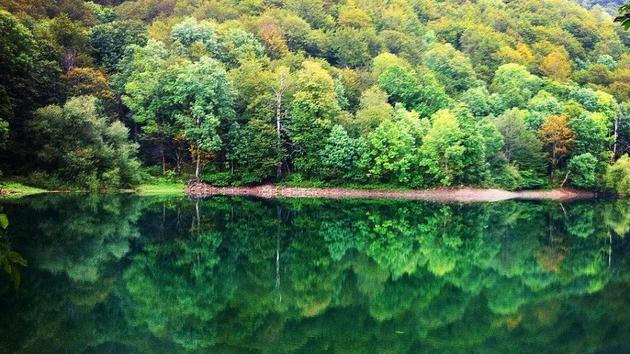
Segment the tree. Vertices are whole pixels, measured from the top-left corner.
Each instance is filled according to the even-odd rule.
[[[32,101],[33,91],[33,79],[31,75],[34,68],[35,42],[32,33],[24,26],[12,15],[4,10],[0,10],[0,31],[3,35],[0,38],[0,117],[4,120],[8,122],[12,120],[16,114],[25,109]]]
[[[345,5],[340,8],[338,21],[339,21],[340,26],[355,28],[363,28],[372,26],[372,20],[370,16],[367,12],[360,8],[351,0],[347,5]]]
[[[186,19],[174,26],[171,32],[171,38],[183,53],[189,57],[202,55],[204,53],[195,53],[195,45],[199,45],[202,50],[215,56],[218,54],[218,40],[215,31],[214,26],[205,21],[198,22],[195,18],[186,18]]]
[[[465,103],[468,107],[475,117],[484,117],[489,115],[494,112],[496,103],[496,97],[490,95],[486,87],[484,86],[477,86],[469,89],[463,93],[461,97],[461,101]]]
[[[393,108],[388,102],[388,97],[386,93],[381,90],[378,86],[374,86],[362,92],[359,109],[356,113],[352,126],[360,135],[365,136],[370,132],[377,128],[383,121],[391,120],[394,112]]]
[[[417,173],[413,170],[417,163],[417,150],[414,137],[408,125],[401,121],[386,120],[382,122],[375,130],[368,135],[367,140],[368,148],[370,159],[370,165],[368,176],[375,181],[413,185],[419,185],[418,177]]]
[[[67,15],[63,14],[54,18],[49,24],[49,30],[55,42],[61,49],[62,54],[61,55],[60,61],[65,71],[67,71],[75,67],[82,59],[80,55],[86,53],[89,42],[88,34],[85,28],[77,21],[72,21]]]
[[[549,157],[552,177],[555,170],[566,158],[569,154],[574,145],[575,139],[575,134],[571,129],[568,124],[566,116],[562,115],[550,115],[547,119],[539,131],[540,138],[544,145]]]
[[[617,160],[613,165],[609,166],[606,171],[604,179],[607,187],[616,192],[620,194],[626,195],[630,194],[630,157],[627,153]]]
[[[623,27],[627,30],[630,28],[630,4],[625,4],[619,8],[619,16],[615,17],[614,21],[616,22],[620,22]]]
[[[342,28],[336,31],[331,41],[332,50],[333,50],[336,61],[340,66],[359,67],[365,66],[369,63],[371,58],[369,45],[370,39],[365,31],[351,28]]]
[[[173,98],[171,84],[174,80],[175,72],[174,68],[179,65],[179,61],[171,64],[166,59],[170,56],[162,42],[149,41],[146,47],[130,46],[127,54],[120,63],[120,71],[114,78],[114,85],[122,95],[122,100],[131,112],[131,117],[135,123],[140,125],[142,130],[141,138],[147,143],[157,144],[163,175],[166,171],[167,149],[180,131],[175,118],[177,104]]]
[[[219,42],[218,57],[221,61],[229,65],[234,66],[248,60],[258,58],[262,58],[265,56],[264,47],[253,34],[237,28],[232,28],[218,33]]]
[[[274,125],[254,118],[243,127],[239,127],[237,122],[228,135],[228,150],[226,158],[230,162],[232,171],[236,174],[238,183],[246,184],[263,182],[271,177],[276,176],[276,171],[278,167],[284,160],[286,153],[283,145],[277,144],[277,137]]]
[[[365,176],[365,172],[362,168],[366,148],[365,143],[362,138],[354,139],[350,138],[344,128],[340,125],[334,125],[329,136],[326,140],[324,148],[321,152],[322,170],[322,174],[326,179],[343,181],[360,179]]]
[[[378,79],[384,71],[394,66],[398,66],[405,69],[409,69],[411,67],[407,61],[401,58],[394,54],[385,52],[380,54],[373,59],[371,71],[374,78]]]
[[[185,64],[178,71],[173,83],[172,100],[179,106],[174,115],[177,121],[182,125],[184,137],[191,145],[191,152],[194,157],[195,165],[195,177],[199,178],[203,153],[216,153],[221,148],[221,139],[219,135],[218,128],[221,122],[228,121],[234,117],[233,105],[235,93],[225,71],[221,63],[208,57],[202,57],[198,62]]]
[[[324,145],[324,137],[328,136],[330,131],[337,120],[340,110],[334,88],[334,80],[322,67],[318,62],[304,60],[301,71],[297,72],[295,80],[301,83],[290,104],[288,128],[289,136],[295,155],[294,163],[298,170],[305,174],[316,174],[321,165],[320,152]]]
[[[5,149],[4,148],[6,147],[8,139],[9,131],[9,126],[8,122],[4,121],[5,120],[0,119],[0,151]]]
[[[113,70],[124,55],[126,47],[130,45],[146,46],[147,38],[145,32],[145,26],[141,22],[129,20],[121,20],[100,24],[92,28],[90,32],[90,44],[94,50],[94,54],[96,61],[109,70]]]
[[[522,177],[523,181],[521,182],[523,187],[539,185],[542,176],[544,172],[544,167],[543,144],[534,132],[528,129],[525,123],[527,112],[514,108],[505,112],[493,122],[503,137],[504,144],[502,148],[502,152],[508,163],[517,167],[518,174]]]
[[[88,95],[98,98],[101,102],[109,111],[113,111],[114,101],[114,94],[109,86],[108,79],[102,71],[90,68],[74,68],[62,75],[62,77],[66,91],[66,96],[70,97]]]
[[[498,94],[498,103],[499,109],[504,110],[515,107],[524,107],[528,100],[534,96],[540,90],[541,80],[537,77],[529,73],[525,67],[517,64],[504,64],[498,68],[492,81],[491,90]]]
[[[534,55],[531,50],[526,44],[522,43],[518,43],[514,49],[508,46],[504,46],[499,49],[497,56],[502,60],[503,64],[512,63],[519,64],[525,67],[529,67],[534,58]]]
[[[426,168],[426,185],[440,185],[447,186],[470,183],[481,183],[485,169],[484,142],[479,133],[472,126],[465,116],[460,119],[452,112],[448,110],[439,110],[432,118],[432,125],[424,138],[419,153],[420,159],[420,165]]]
[[[32,136],[36,162],[39,168],[68,184],[92,189],[101,188],[127,188],[139,183],[139,164],[135,159],[138,145],[128,142],[128,129],[119,121],[112,121],[100,113],[97,99],[90,96],[73,97],[62,106],[53,105],[38,109],[35,114],[35,119],[30,123],[28,131]]]
[[[484,155],[488,166],[495,169],[502,166],[505,162],[505,159],[502,153],[502,149],[504,145],[504,140],[503,136],[494,123],[492,118],[485,118],[480,121],[476,122],[476,126],[483,140],[484,146]]]
[[[615,119],[613,129],[613,152],[616,158],[626,153],[630,153],[630,103],[626,103],[621,104],[620,115]]]
[[[378,84],[389,96],[390,101],[395,103],[398,102],[404,105],[406,109],[417,111],[422,116],[429,116],[444,107],[448,106],[448,98],[443,88],[430,73],[424,72],[419,75],[410,69],[407,69],[398,65],[393,65],[385,70],[378,78]]]
[[[423,55],[424,63],[430,69],[435,72],[438,79],[444,85],[446,92],[452,94],[464,91],[473,86],[476,80],[476,74],[468,57],[455,49],[449,44],[437,45]]]
[[[540,65],[540,69],[543,74],[547,76],[560,81],[564,81],[570,76],[571,72],[571,65],[570,60],[566,51],[562,49],[555,50],[548,54],[542,61]]]
[[[261,40],[267,51],[267,54],[272,58],[278,58],[286,54],[288,50],[286,39],[282,30],[275,22],[274,19],[268,17],[264,17],[259,20],[258,27],[258,33]]]
[[[598,167],[598,159],[590,153],[585,153],[579,155],[573,156],[568,163],[568,171],[565,180],[569,179],[571,184],[576,187],[585,189],[597,187]]]
[[[579,155],[589,153],[600,159],[604,158],[603,154],[610,140],[608,136],[608,128],[606,122],[606,118],[600,113],[595,113],[583,112],[580,116],[569,120],[569,125],[575,134],[575,140],[573,152],[575,155]]]
[[[526,123],[529,128],[533,130],[539,130],[542,125],[548,116],[552,114],[559,114],[566,110],[554,95],[544,90],[540,90],[535,96],[531,98],[527,104],[527,108],[529,112],[526,117]]]

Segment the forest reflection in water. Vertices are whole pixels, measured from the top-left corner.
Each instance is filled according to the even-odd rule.
[[[13,276],[0,275],[0,353],[50,353],[323,352],[357,353],[456,352],[622,352],[630,350],[629,256],[630,200],[584,201],[570,203],[513,201],[475,204],[440,204],[414,201],[297,199],[273,200],[221,197],[205,200],[108,195],[73,195],[35,196],[1,203],[8,222],[1,236],[0,260],[5,265],[9,249],[29,263],[11,263]],[[21,284],[12,280],[17,270],[21,275]]]

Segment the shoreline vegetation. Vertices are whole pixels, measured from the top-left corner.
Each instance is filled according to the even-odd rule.
[[[0,182],[0,199],[9,199],[18,198],[30,195],[45,193],[82,193],[89,192],[106,193],[115,192],[134,193],[143,196],[184,196],[185,183],[179,182],[168,182],[148,183],[142,184],[134,188],[128,189],[103,190],[97,191],[66,189],[47,189],[39,188],[13,181]]]
[[[0,182],[0,199],[4,199],[13,198],[42,193],[51,192],[52,191],[23,184],[18,182],[10,181]]]
[[[398,189],[391,187],[372,187],[368,188],[352,187],[307,187],[267,184],[255,186],[238,186],[218,187],[202,182],[191,182],[187,184],[179,182],[167,182],[142,184],[133,189],[118,190],[113,192],[133,193],[142,196],[185,196],[193,198],[203,198],[215,196],[236,196],[255,197],[267,199],[278,198],[314,198],[337,199],[397,199],[442,202],[493,202],[507,200],[546,200],[563,201],[595,198],[612,194],[593,191],[564,188],[511,191],[494,188],[456,187],[448,187],[425,189]],[[16,182],[11,181],[5,182],[0,192],[0,199],[10,199],[43,193],[86,192],[73,190],[48,190],[30,186]],[[98,193],[107,193],[112,191],[102,192]]]
[[[399,199],[444,202],[492,202],[515,199],[528,200],[549,200],[562,201],[593,198],[604,194],[589,191],[566,188],[559,188],[548,190],[532,190],[512,191],[490,188],[478,188],[468,187],[400,190],[378,189],[360,189],[337,187],[314,188],[294,187],[289,187],[269,184],[257,186],[233,187],[217,187],[201,182],[193,182],[186,186],[185,194],[194,198],[201,198],[215,196],[243,196],[265,198],[300,198],[361,199],[365,198],[372,199]]]

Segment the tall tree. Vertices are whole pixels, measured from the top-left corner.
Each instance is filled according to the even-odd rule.
[[[569,126],[566,116],[562,115],[550,115],[539,131],[539,135],[544,145],[549,157],[552,177],[555,170],[569,155],[574,145],[575,139],[575,134]]]
[[[427,134],[424,138],[420,150],[421,165],[426,168],[427,182],[431,185],[444,185],[448,186],[462,184],[482,182],[485,165],[484,141],[478,131],[471,126],[471,122],[467,122],[468,117],[463,116],[459,118],[451,110],[440,110],[432,118],[432,124]]]
[[[324,137],[328,136],[330,130],[338,118],[340,111],[334,88],[334,80],[318,62],[312,61],[304,61],[301,70],[297,72],[295,80],[301,84],[293,96],[289,109],[289,121],[287,126],[295,157],[294,163],[299,171],[306,174],[316,174],[321,164],[319,153],[324,145]]]
[[[175,115],[176,120],[182,125],[184,137],[191,145],[191,152],[194,156],[195,166],[195,177],[199,178],[202,165],[202,153],[208,153],[212,154],[219,151],[221,147],[221,139],[218,129],[220,124],[231,120],[234,116],[233,106],[235,93],[222,64],[215,60],[207,57],[203,57],[197,62],[185,64],[178,71],[173,83],[172,99],[178,106]]]
[[[405,108],[415,110],[423,116],[429,116],[442,108],[445,108],[448,104],[448,97],[444,91],[444,89],[437,81],[430,72],[423,71],[420,75],[410,69],[397,65],[393,65],[386,69],[378,78],[379,85],[389,96],[390,101],[403,104]]]
[[[535,175],[540,173],[544,163],[543,150],[542,143],[535,133],[527,128],[525,121],[527,114],[526,110],[512,109],[505,112],[494,121],[495,125],[503,137],[504,143],[502,150],[507,162],[516,165],[520,170],[529,172]]]

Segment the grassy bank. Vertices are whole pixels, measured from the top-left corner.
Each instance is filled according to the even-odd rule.
[[[134,190],[138,195],[149,196],[163,195],[168,196],[183,196],[184,194],[185,184],[181,182],[159,182],[155,183],[150,183],[142,184]]]
[[[135,193],[144,196],[184,196],[185,183],[181,182],[163,181],[148,183],[142,184],[135,188],[127,191]],[[30,195],[49,192],[51,190],[30,186],[21,182],[11,181],[0,182],[0,199],[18,198]],[[74,192],[87,192],[82,190],[67,190]],[[115,191],[106,191],[109,192],[117,192]]]
[[[0,198],[15,198],[22,197],[28,195],[37,194],[47,192],[47,190],[39,188],[26,185],[18,182],[12,181],[4,181],[0,183]]]

